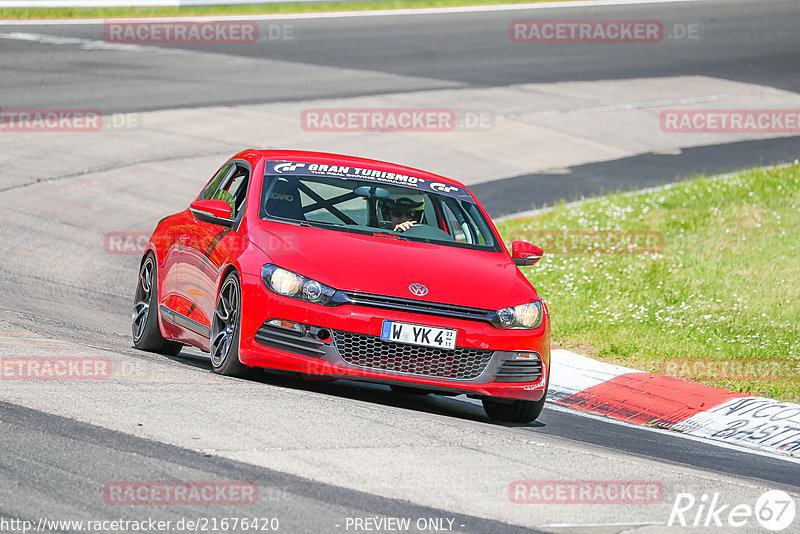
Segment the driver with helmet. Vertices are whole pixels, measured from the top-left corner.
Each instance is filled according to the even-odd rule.
[[[421,221],[424,213],[425,203],[424,195],[404,192],[391,194],[386,198],[381,200],[379,208],[383,220],[390,223],[390,227],[395,231],[402,232],[406,231]]]

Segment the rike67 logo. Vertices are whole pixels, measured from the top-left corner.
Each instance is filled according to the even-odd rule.
[[[754,520],[763,528],[775,532],[782,531],[793,524],[796,514],[796,504],[790,495],[780,490],[768,490],[759,497],[753,506],[747,503],[734,504],[721,501],[719,493],[701,495],[698,500],[692,493],[677,493],[667,525],[671,526],[692,527],[724,527],[727,531],[744,526]]]

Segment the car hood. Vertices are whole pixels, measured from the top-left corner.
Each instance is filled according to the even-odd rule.
[[[266,221],[259,221],[249,236],[253,243],[266,253],[274,264],[338,289],[487,309],[498,309],[531,301],[537,298],[536,291],[506,253],[481,251],[460,247],[441,245]],[[425,296],[414,296],[408,286],[415,283],[425,284],[429,291]]]

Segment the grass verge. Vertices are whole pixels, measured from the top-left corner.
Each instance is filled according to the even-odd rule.
[[[214,16],[298,13],[392,9],[427,8],[481,5],[493,5],[550,2],[555,0],[390,0],[386,1],[364,1],[322,2],[318,3],[298,2],[271,4],[195,6],[167,7],[62,8],[12,8],[0,9],[0,19],[44,19],[97,18],[160,17],[183,16]]]
[[[662,252],[634,254],[598,252],[565,254],[548,252],[538,264],[523,270],[548,304],[552,319],[554,344],[606,361],[714,386],[794,402],[800,402],[800,230],[800,165],[783,169],[745,171],[729,177],[701,177],[659,192],[633,195],[611,195],[572,207],[563,205],[536,217],[502,222],[498,226],[506,241],[541,236],[541,231],[649,231],[663,234]]]

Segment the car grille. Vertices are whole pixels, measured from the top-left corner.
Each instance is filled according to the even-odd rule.
[[[394,310],[453,318],[491,322],[496,312],[491,310],[417,300],[354,292],[344,292],[345,302],[351,304]]]
[[[497,382],[536,382],[542,377],[542,364],[540,358],[530,359],[505,361],[499,368],[495,380]]]
[[[448,379],[469,380],[477,378],[484,372],[492,357],[493,351],[457,347],[453,350],[446,350],[399,343],[385,342],[378,337],[341,331],[333,331],[334,343],[342,359],[350,365],[382,371]]]

